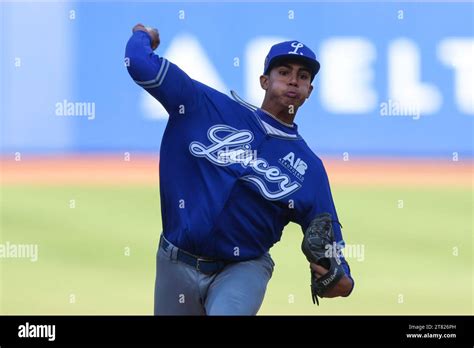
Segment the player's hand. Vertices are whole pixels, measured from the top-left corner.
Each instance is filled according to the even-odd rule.
[[[314,263],[310,263],[310,267],[315,273],[317,279],[324,275],[328,272],[328,269],[327,269],[320,265]]]
[[[322,297],[333,298],[333,297],[346,296],[349,292],[352,287],[352,282],[349,277],[348,278],[345,274],[333,288],[328,290]],[[310,268],[314,273],[317,279],[324,275],[329,271],[321,265],[310,263]]]
[[[141,31],[147,32],[150,36],[152,40],[151,46],[152,50],[154,50],[158,47],[160,43],[160,39],[158,30],[155,28],[147,27],[142,24],[139,23],[133,27],[132,32]]]

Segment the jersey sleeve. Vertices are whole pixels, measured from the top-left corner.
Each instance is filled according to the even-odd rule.
[[[342,234],[341,227],[336,210],[331,191],[328,177],[322,161],[319,160],[318,167],[317,169],[319,174],[314,184],[315,186],[315,195],[312,206],[302,214],[296,222],[299,223],[304,233],[309,226],[312,220],[318,215],[324,213],[329,213],[332,217],[332,225],[338,249],[343,249],[345,245]],[[346,274],[353,282],[352,289],[354,286],[354,281],[351,275],[350,268],[341,251],[340,256],[341,262]]]
[[[143,31],[136,31],[131,37],[126,45],[125,60],[128,72],[134,81],[143,88],[162,104],[170,115],[181,110],[188,110],[195,107],[199,99],[200,91],[197,83],[177,66],[166,59],[155,54],[151,47],[151,38],[149,34]]]

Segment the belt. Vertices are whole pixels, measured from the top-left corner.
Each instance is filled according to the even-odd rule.
[[[200,272],[208,275],[216,273],[220,271],[227,265],[230,263],[225,261],[208,259],[197,256],[194,255],[176,247],[170,243],[161,235],[160,241],[160,245],[166,252],[169,247],[173,247],[177,249],[177,260],[186,264],[194,268]]]

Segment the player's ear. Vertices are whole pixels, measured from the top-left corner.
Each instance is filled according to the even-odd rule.
[[[269,76],[267,75],[261,75],[260,78],[260,83],[261,87],[263,90],[267,90],[268,89],[269,81]]]
[[[313,85],[310,85],[308,92],[308,94],[306,98],[307,100],[309,98],[313,90]]]

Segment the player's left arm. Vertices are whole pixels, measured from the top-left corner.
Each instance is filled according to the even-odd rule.
[[[343,243],[340,227],[335,209],[325,208],[325,212],[317,214],[311,221],[308,227],[304,228],[304,235],[302,245],[302,250],[310,264],[311,274],[311,289],[313,301],[319,303],[317,298],[323,298],[346,297],[350,295],[354,287],[355,283],[351,275],[350,268],[342,253],[342,247]]]
[[[344,243],[341,229],[331,191],[328,177],[322,162],[319,163],[317,182],[314,183],[317,193],[311,208],[306,212],[299,222],[302,228],[304,235],[302,246],[302,250],[310,263],[313,300],[317,301],[317,297],[325,297],[329,298],[338,297],[346,297],[351,294],[355,283],[348,264],[343,255],[342,250]]]

